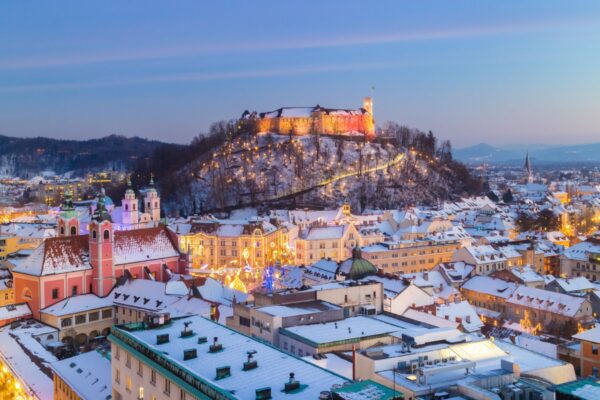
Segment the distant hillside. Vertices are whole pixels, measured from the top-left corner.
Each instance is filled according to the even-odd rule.
[[[490,163],[519,164],[524,162],[526,152],[529,151],[530,157],[539,164],[563,163],[600,163],[600,142],[590,144],[561,146],[535,145],[517,145],[502,147],[496,147],[483,143],[453,151],[454,157],[466,163],[474,164],[479,163]]]
[[[136,137],[129,138],[122,136],[113,135],[102,138],[87,140],[61,140],[41,137],[33,138],[19,138],[4,136],[0,136],[0,176],[18,176],[24,178],[32,177],[46,171],[53,171],[58,174],[70,172],[77,176],[91,171],[109,168],[117,170],[125,170],[133,168],[140,158],[148,157],[163,143]]]

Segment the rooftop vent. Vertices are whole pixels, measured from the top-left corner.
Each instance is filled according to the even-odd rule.
[[[257,360],[253,359],[254,354],[257,354],[256,350],[251,350],[246,352],[248,357],[246,362],[244,362],[243,366],[243,370],[246,371],[254,369],[258,367]]]
[[[255,390],[256,396],[256,400],[268,400],[272,399],[271,392],[271,388],[269,387],[262,387],[264,388],[259,388]]]
[[[193,348],[191,349],[184,350],[183,355],[183,357],[184,361],[197,358],[197,349]]]
[[[285,383],[284,387],[284,391],[285,393],[289,393],[299,389],[300,387],[300,382],[295,379],[295,375],[292,371],[289,375],[289,379],[287,383]]]
[[[219,352],[223,350],[223,346],[218,341],[218,337],[214,337],[212,346],[210,344],[209,351],[210,353],[214,353]]]
[[[169,342],[169,334],[159,334],[161,335],[157,335],[156,340],[157,338],[157,345],[164,344]]]
[[[200,344],[208,343],[207,342],[207,337],[205,336],[201,336],[203,337],[198,337],[197,343]]]
[[[216,370],[216,380],[218,380],[226,378],[231,376],[230,366],[225,366],[221,367],[217,367]]]
[[[194,334],[193,330],[188,327],[192,324],[192,321],[187,321],[185,322],[184,323],[184,328],[181,332],[181,337],[184,338],[190,337]]]

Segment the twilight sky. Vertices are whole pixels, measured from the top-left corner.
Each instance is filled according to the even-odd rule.
[[[284,106],[322,105],[333,107],[358,107],[374,85],[374,106],[377,123],[390,120],[436,133],[439,137],[451,139],[455,147],[485,142],[496,145],[541,143],[556,144],[600,141],[600,3],[596,1],[425,1],[180,1],[89,1],[0,1],[0,134],[15,136],[42,136],[83,139],[115,133],[185,143],[216,120],[238,117],[246,109],[265,111]]]

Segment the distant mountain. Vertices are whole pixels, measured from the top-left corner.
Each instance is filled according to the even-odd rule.
[[[454,150],[453,154],[455,158],[466,163],[474,164],[481,163],[519,164],[524,162],[525,155],[528,150],[531,159],[535,162],[543,164],[562,163],[600,163],[600,142],[588,144],[562,146],[536,145],[514,145],[502,147],[496,147],[483,143],[472,146]]]
[[[63,140],[39,137],[35,138],[19,138],[0,135],[0,176],[28,178],[40,174],[45,171],[52,171],[58,174],[69,172],[76,176],[91,171],[105,169],[123,170],[132,169],[140,158],[149,157],[160,146],[164,144],[162,142],[135,137],[130,138],[116,135],[112,135],[97,139],[83,140]]]

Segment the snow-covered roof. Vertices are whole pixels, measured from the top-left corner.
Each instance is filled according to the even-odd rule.
[[[62,316],[104,308],[108,307],[112,307],[113,303],[110,297],[99,297],[94,294],[85,294],[81,295],[69,297],[54,304],[40,311],[42,313],[57,316]]]
[[[462,301],[460,302],[451,302],[437,306],[436,315],[451,320],[458,321],[460,318],[460,322],[466,332],[475,332],[480,330],[484,325],[473,306],[466,301]]]
[[[574,339],[592,342],[596,343],[600,343],[600,326],[598,326],[591,329],[584,331],[573,336]]]
[[[589,261],[590,254],[600,254],[600,242],[593,240],[589,240],[577,244],[565,250],[564,256],[572,260],[585,261]]]
[[[586,277],[580,276],[581,277],[565,278],[556,278],[554,281],[567,293],[581,292],[584,291],[595,290],[596,286],[590,282]]]
[[[314,346],[325,346],[330,343],[342,340],[354,340],[358,341],[367,339],[368,337],[385,335],[399,330],[397,327],[375,319],[361,316],[356,317],[351,317],[340,321],[290,327],[280,329],[280,335],[292,336],[294,338],[310,344]]]
[[[89,260],[88,243],[87,236],[70,236],[66,237],[58,237],[48,238],[39,246],[12,271],[15,272],[38,276],[57,274],[68,272],[89,270],[91,267]]]
[[[171,237],[165,227],[150,228],[122,231],[117,231],[114,233],[113,258],[115,265],[127,264],[175,257],[179,257],[178,245],[173,237]]]
[[[212,278],[208,278],[202,286],[198,287],[198,290],[203,299],[213,302],[227,305],[231,305],[234,299],[238,302],[244,302],[248,296],[248,294],[224,286],[223,284]]]
[[[325,311],[337,309],[341,307],[326,302],[318,301],[310,301],[312,302],[301,303],[297,303],[286,305],[274,305],[257,308],[257,310],[273,316],[284,317],[289,317],[306,315],[319,313]]]
[[[29,324],[25,323],[20,326],[15,328],[8,326],[0,328],[0,357],[4,363],[20,381],[23,386],[31,390],[35,396],[41,400],[52,400],[54,397],[54,392],[52,372],[49,367],[53,363],[57,361],[56,357],[46,350],[39,341],[34,338],[39,335],[51,332],[58,336],[57,330],[49,327],[40,323]]]
[[[463,284],[462,288],[468,290],[487,294],[505,299],[509,298],[516,289],[518,285],[516,283],[510,282],[500,279],[487,276],[474,276]]]
[[[32,313],[28,303],[24,303],[20,304],[11,305],[11,304],[0,307],[0,324],[3,324],[3,320],[4,321],[23,318],[30,317]]]
[[[525,283],[538,282],[544,282],[544,278],[540,274],[536,272],[534,268],[530,266],[524,266],[520,267],[515,267],[509,270],[513,275]]]
[[[317,398],[322,391],[331,389],[333,385],[346,383],[348,379],[318,367],[301,359],[255,340],[202,317],[190,317],[171,321],[171,325],[153,329],[128,331],[118,326],[113,329],[116,337],[123,335],[136,341],[167,362],[184,368],[190,375],[206,382],[211,386],[240,399],[256,398],[256,388],[272,387],[272,400],[292,398]],[[295,378],[304,386],[300,393],[284,393],[283,386],[288,381],[290,372],[295,373]],[[208,343],[198,345],[196,339],[180,338],[186,322],[191,322],[188,328],[209,339]],[[258,368],[242,372],[242,363],[246,361],[250,350],[256,351],[253,357],[258,363]],[[215,367],[231,366],[231,376],[215,380]],[[223,350],[217,353],[208,352],[213,337],[217,337],[219,342],[223,346]],[[198,350],[198,358],[184,360],[184,350],[192,347]],[[157,334],[170,334],[169,342],[162,344],[156,344]]]
[[[51,368],[81,399],[87,399],[110,400],[112,397],[112,389],[111,366],[109,357],[100,353],[99,351],[91,351],[52,363]]]
[[[89,235],[80,235],[78,236],[69,236],[48,238],[27,257],[15,267],[14,272],[38,276],[48,275],[88,270],[92,268],[89,262]],[[113,249],[113,260],[115,265],[129,264],[169,258],[179,257],[178,247],[175,239],[169,233],[165,227],[158,227],[114,232]]]
[[[425,312],[410,308],[401,315],[404,317],[417,322],[435,327],[456,328],[459,326],[459,323],[454,320],[447,319]]]
[[[304,240],[323,240],[340,239],[343,237],[345,229],[344,226],[328,226],[324,227],[316,227],[310,228],[304,236]]]
[[[541,310],[570,317],[574,317],[581,308],[586,299],[581,297],[572,296],[565,294],[519,285],[510,297],[506,299],[508,303]]]

